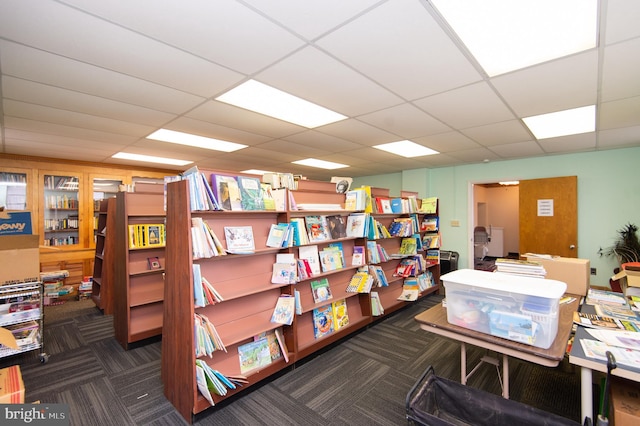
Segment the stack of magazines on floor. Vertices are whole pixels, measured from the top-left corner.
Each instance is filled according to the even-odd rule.
[[[574,312],[574,322],[587,328],[588,333],[592,339],[579,339],[586,356],[604,361],[608,360],[605,352],[610,351],[614,356],[617,363],[638,368],[640,364],[640,311],[637,306],[636,296],[626,296],[622,293],[590,288],[585,301],[588,306],[584,306],[581,312]]]
[[[499,258],[495,260],[496,271],[498,272],[507,273],[515,275],[541,278],[545,278],[546,274],[546,271],[544,267],[541,263],[533,261],[505,258]]]

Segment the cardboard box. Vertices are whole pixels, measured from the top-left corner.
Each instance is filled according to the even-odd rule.
[[[39,235],[8,235],[6,236],[0,236],[0,285],[28,282],[40,281],[39,242]]]
[[[640,296],[640,270],[637,271],[635,267],[621,270],[620,272],[612,277],[612,280],[619,280],[623,293],[627,296]]]
[[[590,280],[590,259],[567,258],[556,256],[549,258],[542,257],[534,254],[527,253],[524,256],[526,260],[538,262],[542,264],[546,271],[546,278],[567,283],[567,293],[579,295],[586,295],[588,291]]]
[[[19,365],[15,365],[7,368],[0,369],[0,403],[5,404],[24,404],[25,396],[25,390]]]
[[[611,407],[609,416],[614,426],[634,426],[640,424],[640,389],[637,384],[629,381],[616,378],[611,383]]]

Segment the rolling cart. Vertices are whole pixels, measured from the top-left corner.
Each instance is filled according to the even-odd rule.
[[[42,282],[26,282],[28,283],[11,284],[0,286],[0,326],[12,333],[16,340],[17,348],[6,346],[0,344],[0,358],[11,356],[40,349],[40,363],[46,363],[49,357],[44,351],[44,327],[44,295]]]
[[[580,424],[569,419],[529,406],[525,404],[477,389],[437,376],[430,365],[409,392],[406,398],[406,417],[410,425],[455,426],[469,425],[476,426],[490,425],[494,426],[501,425],[536,426],[540,425],[579,426]],[[591,426],[591,419],[585,419],[585,426]]]

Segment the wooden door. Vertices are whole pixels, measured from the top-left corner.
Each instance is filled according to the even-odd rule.
[[[519,250],[520,254],[529,253],[547,254],[577,258],[577,176],[572,176],[530,180],[521,180],[519,186]]]

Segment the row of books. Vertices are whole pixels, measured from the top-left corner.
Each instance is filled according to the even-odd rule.
[[[289,362],[288,350],[286,345],[282,328],[278,328],[264,332],[254,337],[252,341],[238,346],[238,354],[241,374],[247,374],[254,370],[266,367],[274,362],[284,358],[285,362]]]
[[[366,241],[367,249],[367,260],[369,264],[377,264],[388,261],[392,258],[386,251],[384,247],[374,241]]]
[[[196,377],[196,381],[198,390],[209,403],[211,406],[215,405],[212,396],[212,394],[223,396],[227,394],[229,389],[234,389],[248,382],[246,378],[242,375],[236,376],[227,376],[214,369],[201,359],[196,359],[195,363]]]
[[[499,258],[495,260],[496,271],[499,272],[515,275],[541,278],[545,278],[546,274],[546,271],[544,267],[540,262],[524,260],[503,258]]]
[[[429,270],[412,277],[408,277],[404,279],[401,295],[396,299],[403,301],[416,301],[421,293],[427,289],[436,285],[433,275]]]
[[[165,239],[166,235],[165,230],[165,225],[155,223],[153,224],[138,224],[128,225],[129,239],[129,248],[134,249],[138,248],[161,247],[165,246]]]
[[[420,231],[420,226],[418,222],[418,218],[416,214],[413,214],[408,217],[394,218],[388,229],[390,236],[401,237],[410,236]]]
[[[193,274],[194,298],[194,307],[197,308],[215,304],[223,301],[223,298],[206,278],[202,274],[200,265],[196,263],[192,264]]]
[[[226,352],[227,352],[226,348],[222,341],[213,324],[204,314],[194,313],[194,324],[195,346],[195,357],[206,356],[212,357],[214,351],[220,350]]]

